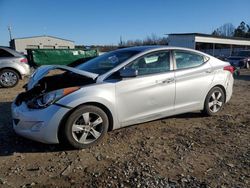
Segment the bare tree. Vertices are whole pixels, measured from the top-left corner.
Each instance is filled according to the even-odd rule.
[[[124,46],[133,46],[150,45],[166,45],[167,43],[167,38],[165,37],[159,37],[155,34],[151,34],[151,35],[146,37],[146,38],[142,40],[138,39],[134,40],[128,40],[122,44],[124,44]]]
[[[212,35],[221,36],[232,37],[234,34],[235,28],[232,23],[227,23],[225,24],[224,24],[218,28],[216,29],[212,32]]]

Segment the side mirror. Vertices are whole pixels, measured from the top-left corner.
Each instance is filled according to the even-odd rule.
[[[125,78],[130,77],[136,77],[138,74],[138,70],[136,70],[132,68],[123,68],[123,69],[119,71],[121,77]]]

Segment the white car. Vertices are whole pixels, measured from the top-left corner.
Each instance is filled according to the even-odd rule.
[[[64,66],[46,66],[38,68],[29,81],[26,92],[20,94],[12,104],[13,126],[16,133],[23,136],[40,142],[49,143],[57,143],[66,141],[76,148],[86,148],[100,141],[108,130],[113,130],[130,125],[153,120],[177,114],[200,110],[209,115],[213,115],[219,112],[222,108],[224,104],[230,100],[232,94],[233,84],[233,78],[232,74],[234,69],[230,64],[204,53],[189,49],[173,47],[145,46],[147,47],[134,47],[121,49],[105,54],[80,65],[76,68],[72,68]],[[59,69],[65,71],[64,73],[52,76],[46,76],[49,71],[55,69]]]

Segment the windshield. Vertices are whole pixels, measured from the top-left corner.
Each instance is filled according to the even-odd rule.
[[[249,57],[250,57],[250,51],[241,51],[237,53],[238,56]]]
[[[95,73],[100,75],[105,73],[127,60],[133,56],[139,53],[141,51],[129,50],[119,50],[107,53],[106,53],[100,56],[86,62],[76,67],[78,68],[78,69],[90,72]]]

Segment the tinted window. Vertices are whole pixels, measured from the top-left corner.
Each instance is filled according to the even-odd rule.
[[[4,49],[0,49],[0,57],[13,57],[13,55],[5,50]]]
[[[165,51],[161,51],[163,52],[157,52],[151,53],[139,58],[133,62],[133,63],[128,66],[126,66],[137,70],[138,70],[138,75],[143,75],[159,73],[169,71],[170,69],[170,53]]]
[[[183,51],[174,51],[174,53],[177,69],[180,69],[194,67],[198,66],[202,64],[206,61],[208,60],[208,58],[204,56],[197,54],[189,52]]]
[[[107,72],[123,62],[140,52],[141,51],[125,50],[117,50],[119,51],[115,51],[107,53],[106,53],[98,57],[88,61],[87,62],[82,64],[77,67],[78,68],[82,70],[99,74],[103,74]]]

